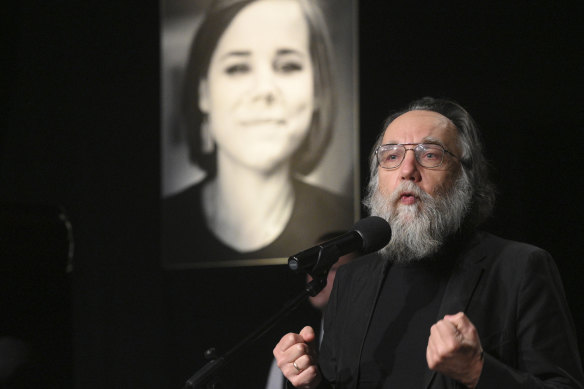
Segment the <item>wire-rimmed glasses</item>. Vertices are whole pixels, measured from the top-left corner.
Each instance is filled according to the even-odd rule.
[[[426,143],[408,143],[406,144],[386,144],[379,146],[375,152],[379,166],[385,169],[394,169],[400,166],[403,161],[408,150],[412,150],[414,153],[416,161],[422,166],[428,168],[435,168],[440,166],[443,162],[445,152],[458,159],[455,155],[438,144]],[[414,147],[407,147],[405,146],[416,146]]]

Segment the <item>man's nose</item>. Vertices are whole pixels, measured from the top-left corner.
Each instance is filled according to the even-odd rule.
[[[421,177],[418,167],[418,165],[415,157],[415,153],[414,149],[406,149],[405,155],[401,165],[400,166],[400,172],[402,180],[410,180],[416,182],[420,181]],[[412,153],[408,153],[409,150]]]

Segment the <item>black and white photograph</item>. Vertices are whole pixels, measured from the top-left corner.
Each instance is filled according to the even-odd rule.
[[[162,85],[161,146],[163,221],[162,230],[163,264],[168,267],[211,266],[268,264],[290,255],[308,245],[313,237],[352,226],[359,207],[355,163],[357,159],[358,133],[356,122],[355,5],[352,0],[336,1],[285,0],[259,1],[221,0],[190,2],[183,0],[163,0],[161,6],[163,11],[161,35]]]

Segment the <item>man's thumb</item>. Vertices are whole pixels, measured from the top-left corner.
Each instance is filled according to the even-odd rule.
[[[303,338],[304,342],[309,343],[313,342],[316,336],[313,328],[309,326],[305,326],[300,332],[299,335]]]

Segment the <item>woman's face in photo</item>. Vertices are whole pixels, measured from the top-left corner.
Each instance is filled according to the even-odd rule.
[[[224,32],[211,58],[207,78],[201,81],[199,89],[199,108],[208,115],[210,130],[219,154],[247,167],[267,172],[288,160],[306,137],[311,121],[314,105],[314,93],[313,70],[309,49],[309,33],[308,26],[298,3],[292,0],[261,0],[244,7]]]

